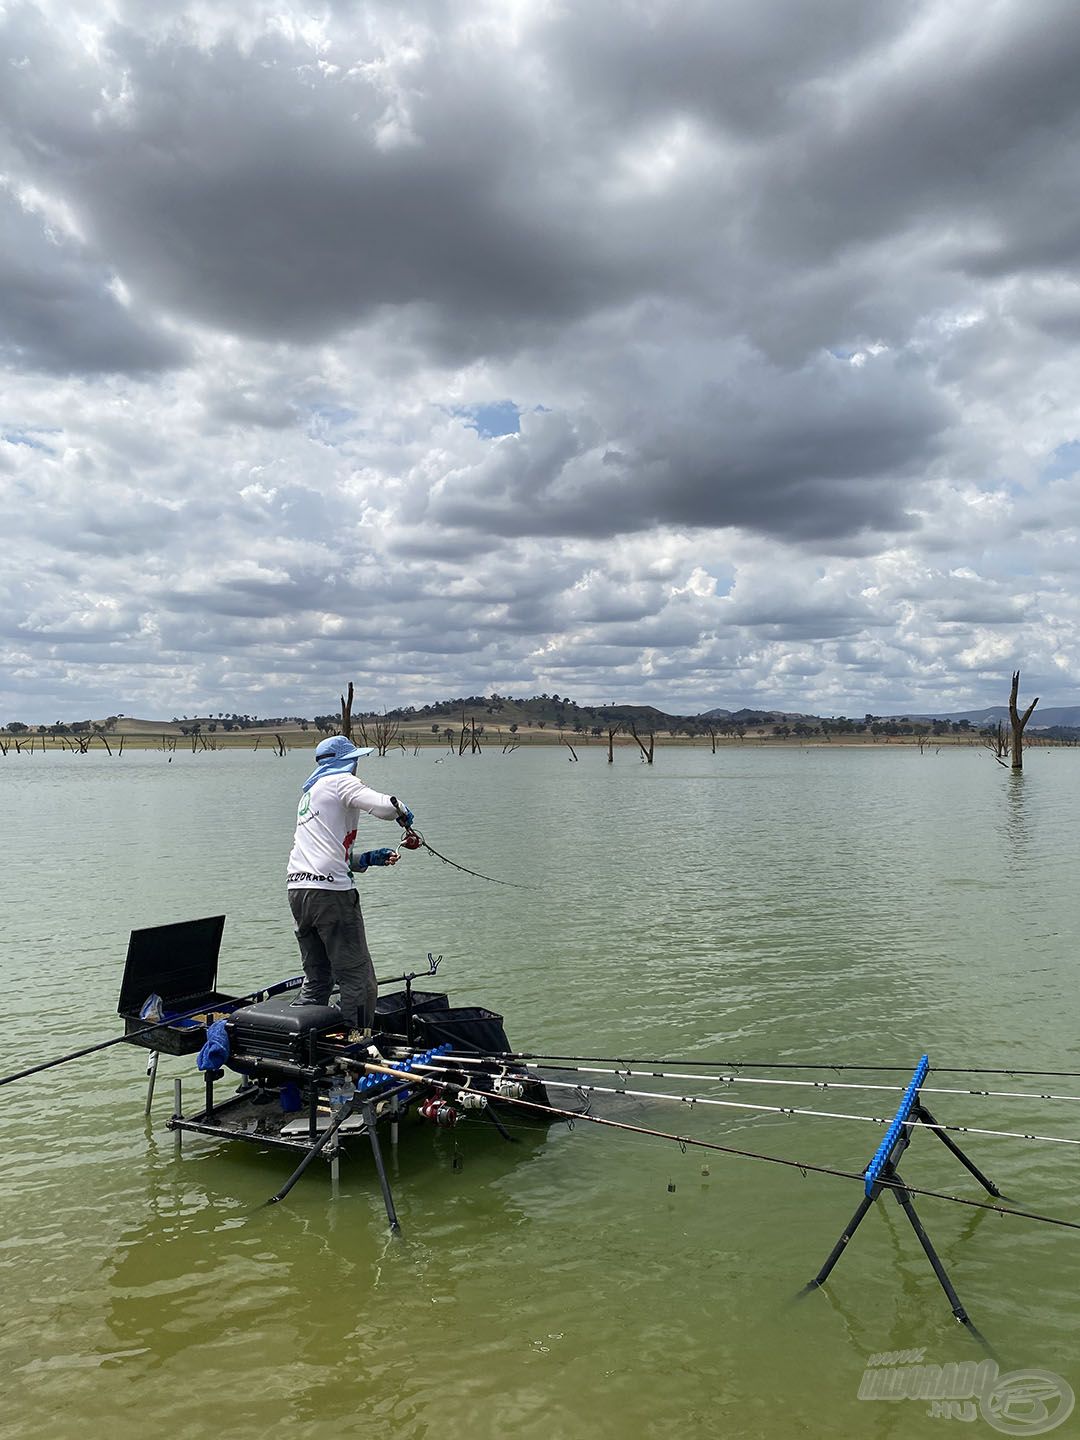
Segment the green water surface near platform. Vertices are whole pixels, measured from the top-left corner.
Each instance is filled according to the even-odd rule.
[[[144,1054],[124,1045],[0,1091],[0,1433],[18,1440],[111,1436],[438,1437],[442,1440],[939,1435],[945,1422],[922,1400],[870,1401],[857,1393],[870,1356],[920,1349],[929,1365],[982,1358],[950,1310],[897,1205],[882,1201],[866,1220],[826,1289],[795,1303],[860,1199],[858,1184],[579,1124],[520,1131],[513,1147],[483,1124],[445,1133],[411,1126],[391,1164],[403,1235],[389,1238],[369,1152],[349,1157],[334,1199],[326,1166],[315,1166],[280,1207],[263,1206],[291,1170],[291,1157],[187,1136],[179,1156],[166,1126],[175,1075],[198,1097],[192,1061],[164,1059],[151,1124],[143,1123]],[[420,853],[359,882],[379,973],[419,967],[434,950],[453,1002],[497,1009],[515,1046],[564,1055],[896,1064],[895,1093],[697,1086],[697,1094],[876,1116],[891,1114],[921,1053],[934,1064],[1080,1070],[1077,969],[1080,751],[1032,749],[1018,778],[977,749],[658,750],[654,767],[589,746],[575,765],[559,747],[438,759],[435,751],[364,761],[362,778],[407,800],[432,844],[465,865],[531,888],[485,884]],[[0,758],[5,841],[0,900],[4,994],[0,1073],[116,1033],[116,1002],[130,929],[226,912],[220,987],[238,995],[298,970],[282,878],[308,753],[49,754]],[[1080,1390],[1077,1313],[1080,1233],[925,1200],[918,1207],[964,1302],[999,1354],[1002,1370],[1041,1369]],[[884,1133],[870,1124],[622,1099],[596,1102],[597,1114],[811,1163],[861,1171]],[[970,1136],[965,1146],[1017,1205],[1080,1222],[1080,1147]],[[933,1096],[934,1114],[951,1123],[1080,1138],[1080,1101],[1027,1101]],[[929,1134],[918,1137],[903,1165],[910,1183],[981,1199],[969,1176]],[[933,1074],[929,1084],[1039,1091],[1043,1083]],[[374,847],[394,833],[372,819],[359,838]],[[1054,1093],[1080,1096],[1080,1079],[1053,1081]],[[1053,1433],[1079,1434],[1076,1414]]]

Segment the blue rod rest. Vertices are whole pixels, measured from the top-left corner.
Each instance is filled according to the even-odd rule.
[[[896,1114],[865,1172],[865,1195],[871,1197],[874,1186],[878,1181],[907,1122],[921,1086],[929,1070],[929,1060],[927,1055],[922,1055],[911,1080],[905,1091]]]
[[[406,1076],[416,1065],[426,1065],[433,1058],[451,1049],[449,1041],[403,1061],[390,1062],[387,1068],[402,1072]],[[361,1093],[387,1085],[392,1077],[384,1074],[372,1074],[361,1077],[356,1084],[356,1090]]]

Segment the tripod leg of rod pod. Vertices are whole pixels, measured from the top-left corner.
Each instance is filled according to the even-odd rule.
[[[799,1293],[800,1297],[824,1284],[862,1220],[873,1204],[876,1197],[876,1193],[871,1196],[865,1196],[825,1262],[814,1279],[807,1283]]]
[[[971,1320],[954,1287],[933,1245],[925,1231],[915,1210],[911,1195],[906,1189],[899,1188],[894,1191],[897,1201],[904,1211],[949,1302],[954,1316],[959,1323],[963,1324],[989,1352],[991,1347]],[[893,1178],[902,1186],[901,1177],[894,1172]]]
[[[148,1057],[146,1071],[148,1078],[148,1086],[144,1112],[146,1116],[150,1115],[152,1102],[160,1057],[160,1052],[153,1049]]]
[[[934,1128],[932,1132],[965,1167],[990,1195],[1002,1199],[1002,1193],[994,1183],[993,1184],[942,1128]],[[918,1119],[925,1122],[929,1127],[938,1127],[939,1123],[925,1107],[920,1105],[918,1112]]]
[[[361,1107],[365,1119],[391,1232],[395,1234],[400,1233],[400,1226],[397,1216],[377,1133],[377,1124],[373,1106],[367,1102]]]

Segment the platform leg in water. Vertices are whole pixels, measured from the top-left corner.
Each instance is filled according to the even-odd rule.
[[[182,1116],[182,1080],[178,1076],[174,1081],[174,1107],[173,1120],[179,1120]],[[182,1131],[174,1126],[174,1142],[176,1155],[180,1154],[182,1143]]]
[[[148,1086],[144,1113],[146,1117],[150,1115],[152,1102],[160,1057],[160,1051],[152,1050],[148,1057],[146,1071],[148,1078]]]

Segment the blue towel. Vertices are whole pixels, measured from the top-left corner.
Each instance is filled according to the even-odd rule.
[[[197,1066],[200,1071],[220,1070],[228,1060],[231,1050],[229,1034],[224,1020],[217,1020],[207,1028],[206,1042],[197,1056]]]

